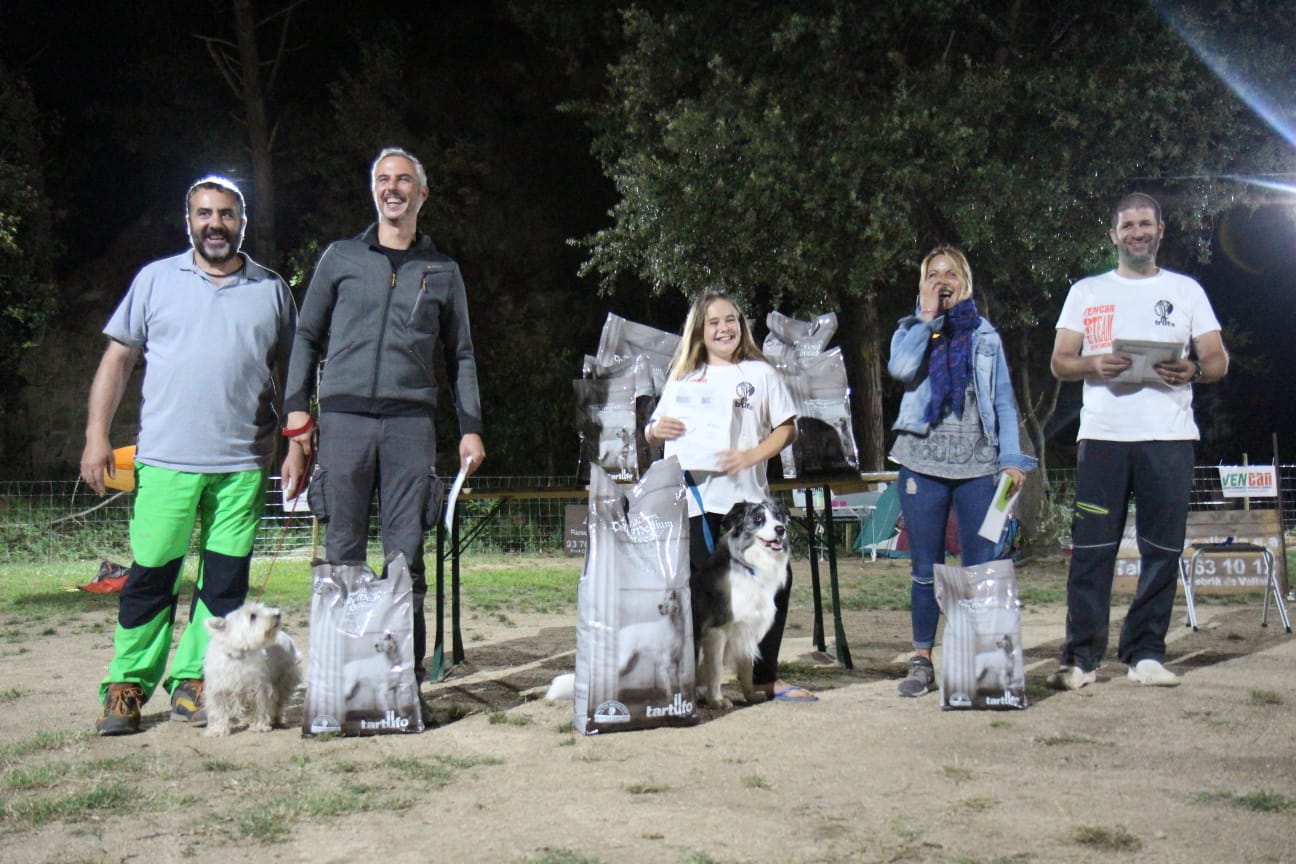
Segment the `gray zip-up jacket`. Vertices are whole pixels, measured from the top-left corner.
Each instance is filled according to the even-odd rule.
[[[433,415],[438,400],[433,355],[440,339],[462,435],[482,432],[481,406],[464,283],[457,262],[437,251],[429,237],[421,234],[396,273],[385,253],[378,247],[376,222],[359,237],[332,243],[320,258],[299,313],[289,368],[285,400],[285,411],[309,411],[319,361],[325,361],[318,393],[320,410],[392,416]]]

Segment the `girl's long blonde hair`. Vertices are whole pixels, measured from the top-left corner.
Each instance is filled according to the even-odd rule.
[[[679,342],[670,363],[668,378],[679,379],[702,367],[706,361],[706,349],[704,339],[704,331],[708,306],[717,301],[725,301],[732,305],[737,314],[740,331],[739,342],[732,359],[736,362],[743,360],[758,360],[769,362],[755,343],[747,321],[738,303],[729,295],[717,293],[706,293],[697,298],[691,306],[685,321]]]

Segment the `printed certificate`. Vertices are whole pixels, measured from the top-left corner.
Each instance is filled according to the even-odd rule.
[[[717,453],[731,448],[731,429],[733,413],[732,395],[719,386],[703,382],[688,382],[676,388],[673,400],[663,412],[663,416],[672,416],[684,424],[686,431],[680,438],[665,443],[665,456],[676,456],[683,470],[718,471]]]

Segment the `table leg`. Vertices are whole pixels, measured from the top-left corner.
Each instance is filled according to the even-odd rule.
[[[829,487],[826,483],[823,488],[826,504],[825,537],[828,557],[831,600],[833,606],[834,628],[837,660],[847,669],[853,668],[852,662],[845,634],[842,617],[835,544],[835,529],[832,511],[832,495]]]
[[[813,604],[813,628],[812,641],[815,648],[822,653],[826,651],[821,589],[816,546],[816,519],[813,498],[814,489],[808,486],[805,490],[806,501],[805,505],[809,563],[810,567]]]

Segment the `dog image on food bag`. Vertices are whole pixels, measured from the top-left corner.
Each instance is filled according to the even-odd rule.
[[[617,634],[618,667],[622,691],[642,690],[658,698],[667,698],[681,687],[681,670],[686,646],[685,629],[685,612],[680,590],[666,590],[655,608],[656,615],[651,620],[628,624],[620,628]]]
[[[734,672],[746,702],[754,703],[753,665],[759,654],[759,645],[775,618],[775,595],[788,579],[787,512],[780,504],[768,499],[758,503],[738,503],[722,520],[723,533],[711,560],[689,578],[695,641],[698,651],[697,695],[711,706],[727,710],[733,703],[722,694],[721,683],[726,669]]]
[[[208,721],[205,734],[211,736],[229,735],[236,720],[246,722],[250,731],[267,732],[281,723],[283,710],[301,680],[300,656],[292,640],[281,628],[281,612],[277,609],[253,602],[245,604],[222,618],[209,618],[205,623],[211,637],[204,659],[205,699]]]
[[[373,710],[382,713],[388,711],[408,711],[417,697],[413,687],[406,684],[400,644],[391,632],[387,631],[382,638],[373,643],[373,655],[349,661],[343,667],[344,674],[343,693],[348,705],[353,709]]]

